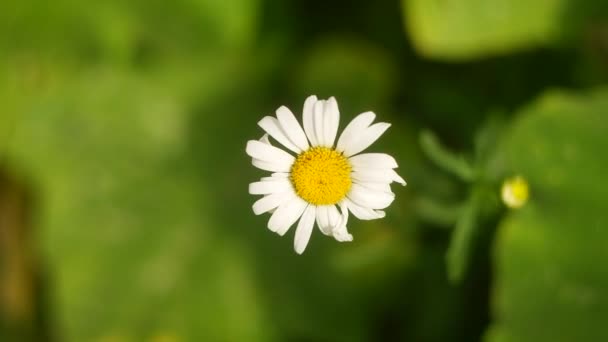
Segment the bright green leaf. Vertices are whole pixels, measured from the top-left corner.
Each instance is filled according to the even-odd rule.
[[[553,45],[567,35],[575,34],[586,18],[596,14],[598,8],[604,6],[601,1],[589,0],[464,0],[457,1],[438,0],[402,0],[406,27],[414,45],[420,53],[432,58],[448,60],[464,60],[508,53],[523,49]],[[570,16],[566,17],[567,12]]]
[[[605,117],[608,112],[608,90],[604,89],[581,95],[562,93],[550,93],[521,112],[504,142],[505,152],[514,173],[522,175],[529,182],[531,194],[529,203],[521,209],[510,213],[500,226],[496,246],[496,284],[493,296],[495,321],[487,335],[487,341],[495,342],[560,341],[608,341],[605,323],[608,312],[608,275],[603,266],[608,259],[606,244],[608,240],[606,208],[608,201],[608,184],[605,180],[608,163],[604,156],[608,147],[608,122]]]

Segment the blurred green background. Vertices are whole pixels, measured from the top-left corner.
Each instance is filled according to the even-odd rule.
[[[608,179],[608,1],[602,0],[441,0],[367,1],[273,0],[78,1],[6,0],[0,2],[0,341],[32,341],[169,342],[182,341],[483,341],[487,342],[608,341]],[[267,216],[254,217],[246,185],[262,176],[243,151],[247,140],[261,137],[257,121],[283,104],[299,114],[305,97],[337,97],[342,115],[341,127],[356,114],[371,109],[393,126],[371,149],[395,155],[408,186],[395,188],[397,198],[382,221],[349,221],[354,242],[341,244],[316,232],[302,257],[292,251],[292,232],[282,239],[266,229]],[[531,198],[522,209],[508,210],[498,196],[503,179],[519,174],[529,182]]]

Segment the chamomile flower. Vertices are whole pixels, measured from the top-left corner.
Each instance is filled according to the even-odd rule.
[[[315,222],[323,234],[334,237],[338,241],[352,241],[353,237],[347,230],[349,211],[356,217],[362,220],[378,219],[386,216],[383,210],[393,202],[395,195],[389,186],[394,181],[405,186],[406,182],[393,170],[398,167],[394,158],[387,154],[379,153],[360,153],[377,140],[390,127],[388,123],[372,123],[376,117],[373,112],[365,112],[356,117],[349,123],[336,141],[340,116],[337,101],[332,97],[327,100],[318,100],[316,96],[306,98],[303,109],[303,128],[289,109],[283,106],[276,110],[276,117],[266,116],[257,123],[266,133],[261,139],[248,141],[246,151],[255,167],[272,172],[271,175],[249,185],[249,194],[264,196],[253,204],[253,212],[258,215],[268,212],[272,213],[268,223],[268,229],[282,236],[299,220],[295,233],[294,248],[298,254],[303,253],[310,239]],[[284,147],[277,147],[270,142],[269,136]]]

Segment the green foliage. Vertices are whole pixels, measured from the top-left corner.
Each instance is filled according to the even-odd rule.
[[[475,0],[456,1],[436,0],[402,0],[403,8],[405,13],[407,30],[415,46],[420,53],[432,58],[457,61],[489,56],[506,54],[525,49],[552,46],[568,38],[579,35],[582,29],[586,29],[589,23],[585,20],[596,17],[598,9],[606,10],[605,2],[596,0]]]
[[[216,237],[210,229],[214,225],[201,210],[213,199],[204,197],[203,185],[194,171],[190,157],[186,157],[189,115],[183,105],[185,97],[164,91],[164,78],[144,79],[122,71],[99,70],[79,77],[68,74],[70,81],[24,107],[9,153],[9,158],[26,171],[39,186],[40,203],[44,209],[36,221],[43,227],[41,238],[44,255],[53,272],[55,319],[67,340],[78,341],[106,338],[121,338],[135,341],[166,334],[185,340],[267,340],[272,331],[259,311],[259,297],[251,282],[251,267],[247,257],[229,242]],[[203,330],[196,328],[202,321],[209,325]],[[229,323],[233,320],[243,322],[236,327]]]
[[[499,116],[491,116],[481,126],[474,140],[475,153],[471,161],[446,149],[440,145],[437,137],[431,131],[423,131],[420,135],[420,144],[422,149],[435,164],[470,185],[468,197],[461,203],[447,205],[431,199],[426,199],[420,209],[435,222],[446,225],[453,225],[449,246],[446,253],[446,262],[448,278],[453,284],[458,284],[463,281],[475,250],[484,221],[489,217],[495,216],[499,206],[494,193],[493,183],[504,173],[504,165],[495,161],[502,155],[497,151],[497,146],[503,121]]]
[[[364,41],[359,41],[345,37],[334,37],[317,43],[313,46],[303,60],[294,76],[293,82],[297,87],[297,92],[304,93],[332,94],[338,98],[349,98],[354,100],[349,106],[360,111],[367,110],[372,107],[384,106],[393,93],[396,82],[394,62],[384,49]]]
[[[608,184],[603,180],[608,164],[603,156],[608,145],[606,113],[608,109],[608,92],[604,89],[581,94],[551,92],[521,111],[503,142],[506,155],[512,172],[520,174],[529,181],[531,192],[530,203],[520,210],[510,213],[501,225],[496,247],[496,287],[493,300],[495,321],[487,336],[487,341],[602,341],[608,338],[607,332],[602,327],[608,314],[608,277],[602,265],[608,258],[605,242],[608,237],[604,228],[608,225],[605,207],[608,197]]]
[[[472,181],[475,176],[473,169],[465,159],[463,156],[457,156],[446,150],[441,146],[436,136],[431,131],[423,131],[420,136],[420,144],[423,150],[431,160],[444,169],[459,177],[465,181]]]
[[[471,194],[470,198],[465,204],[462,209],[456,222],[449,247],[447,251],[446,258],[448,274],[449,279],[453,282],[460,282],[464,276],[468,265],[470,262],[470,256],[472,248],[471,244],[474,240],[476,230],[479,226],[478,219],[478,214],[481,198],[477,192]]]

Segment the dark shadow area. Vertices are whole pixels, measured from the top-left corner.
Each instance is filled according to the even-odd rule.
[[[31,189],[4,169],[0,167],[0,307],[1,341],[54,341],[51,329],[50,311],[48,305],[48,280],[39,258],[32,221],[35,204]]]

